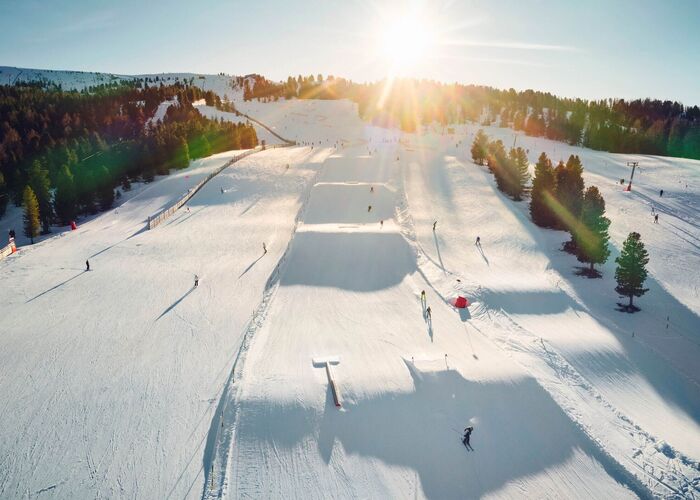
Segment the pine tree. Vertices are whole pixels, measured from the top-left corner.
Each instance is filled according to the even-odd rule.
[[[556,198],[560,206],[560,213],[558,218],[559,228],[565,229],[572,233],[580,218],[583,196],[584,182],[582,176],[583,168],[578,156],[571,155],[565,166],[560,162],[555,171],[557,191],[556,192]],[[575,241],[573,239],[564,246],[567,251],[575,251]]]
[[[189,148],[187,143],[184,137],[180,137],[177,143],[175,158],[173,166],[178,169],[186,168],[189,164],[190,160],[189,152]]]
[[[629,297],[629,304],[624,308],[629,312],[640,310],[633,305],[633,297],[640,297],[648,291],[648,288],[642,288],[647,276],[646,265],[649,261],[648,253],[641,241],[641,236],[635,232],[631,232],[624,243],[620,256],[615,259],[618,266],[615,272],[615,278],[618,286],[614,289],[622,296]]]
[[[0,218],[5,214],[7,204],[9,200],[9,195],[3,174],[0,171]]]
[[[51,187],[48,172],[39,160],[33,161],[28,173],[28,184],[32,189],[37,199],[41,216],[41,221],[43,233],[49,233],[52,211],[50,188]]]
[[[23,214],[24,232],[25,236],[30,238],[32,245],[34,242],[34,238],[39,234],[40,224],[40,216],[38,200],[31,187],[27,185],[24,190],[23,194],[24,216]]]
[[[59,171],[57,177],[57,184],[54,196],[54,209],[57,216],[60,220],[62,224],[67,225],[74,219],[77,212],[75,188],[73,176],[67,164],[64,164]]]
[[[551,228],[557,225],[555,212],[552,205],[553,200],[556,190],[556,184],[553,167],[551,161],[544,152],[540,156],[535,166],[535,175],[531,195],[530,211],[533,222],[538,226]]]
[[[506,193],[508,188],[508,183],[507,179],[509,168],[509,159],[504,146],[501,140],[489,142],[488,148],[487,163],[489,169],[494,175],[497,187],[502,192]]]
[[[483,131],[482,129],[479,129],[472,144],[471,149],[471,153],[473,161],[479,165],[483,165],[487,157],[489,140],[487,135]]]
[[[97,169],[96,173],[98,190],[97,195],[97,200],[101,210],[107,210],[111,208],[114,202],[114,190],[111,176],[108,169],[104,166]]]
[[[529,162],[526,151],[519,146],[518,148],[511,148],[509,153],[508,172],[508,193],[512,196],[514,200],[519,201],[522,199],[522,194],[527,183],[530,177],[529,172]]]
[[[604,216],[605,210],[605,202],[597,187],[591,185],[585,192],[581,216],[581,223],[576,229],[573,234],[577,250],[577,259],[581,262],[590,264],[589,276],[596,275],[593,265],[605,263],[610,253],[608,243],[609,239],[608,230],[611,221]]]

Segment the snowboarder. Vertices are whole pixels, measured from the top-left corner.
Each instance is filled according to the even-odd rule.
[[[470,437],[473,430],[473,426],[468,426],[468,427],[464,429],[464,434],[463,439],[462,441],[464,445],[468,450],[473,451],[473,449],[470,444]]]
[[[267,250],[265,242],[262,243],[263,250],[263,254],[266,254],[267,252]]]
[[[194,286],[195,288],[198,287],[199,278],[198,275],[195,274],[194,277]]]
[[[433,231],[436,231],[436,227],[437,221],[436,219],[433,224]]]
[[[480,236],[477,236],[476,239],[475,244],[478,246],[480,246]]]
[[[85,265],[86,263],[86,271],[90,271],[90,267],[89,260],[86,260]]]
[[[658,225],[658,214],[655,214],[654,219],[654,223],[657,223]]]
[[[372,208],[371,204],[370,206],[369,204],[368,209],[367,211],[370,212]]]
[[[660,197],[663,197],[664,190],[662,188],[660,191]]]

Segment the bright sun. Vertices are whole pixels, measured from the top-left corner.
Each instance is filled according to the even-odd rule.
[[[397,20],[382,32],[379,42],[382,54],[391,66],[393,73],[403,73],[415,67],[425,58],[433,42],[433,37],[425,23],[411,17],[406,17]]]

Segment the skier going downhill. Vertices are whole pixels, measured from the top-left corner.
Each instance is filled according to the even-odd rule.
[[[90,271],[90,267],[89,260],[86,260],[85,265],[86,263],[86,271]]]
[[[195,288],[198,287],[199,278],[198,275],[195,274],[194,279],[194,286]]]
[[[437,220],[435,220],[433,224],[433,231],[435,232],[436,230]]]
[[[262,245],[263,249],[263,254],[266,254],[267,252],[266,244],[263,241]]]
[[[480,236],[477,236],[476,239],[475,244],[478,246],[480,246]]]
[[[426,309],[426,319],[431,322],[432,321],[431,308],[429,305]]]
[[[372,206],[370,204],[368,207],[368,210],[366,211],[370,212],[372,210]]]
[[[655,213],[654,219],[654,223],[657,223],[658,225],[658,216],[659,218],[658,212],[656,215]]]
[[[473,426],[468,426],[468,427],[464,429],[464,435],[462,441],[464,445],[469,451],[473,451],[473,449],[470,444],[470,437],[473,430]]]

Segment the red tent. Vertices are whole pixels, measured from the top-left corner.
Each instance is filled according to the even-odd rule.
[[[470,305],[468,301],[465,297],[459,296],[455,299],[454,300],[453,305],[457,308],[466,308]]]

